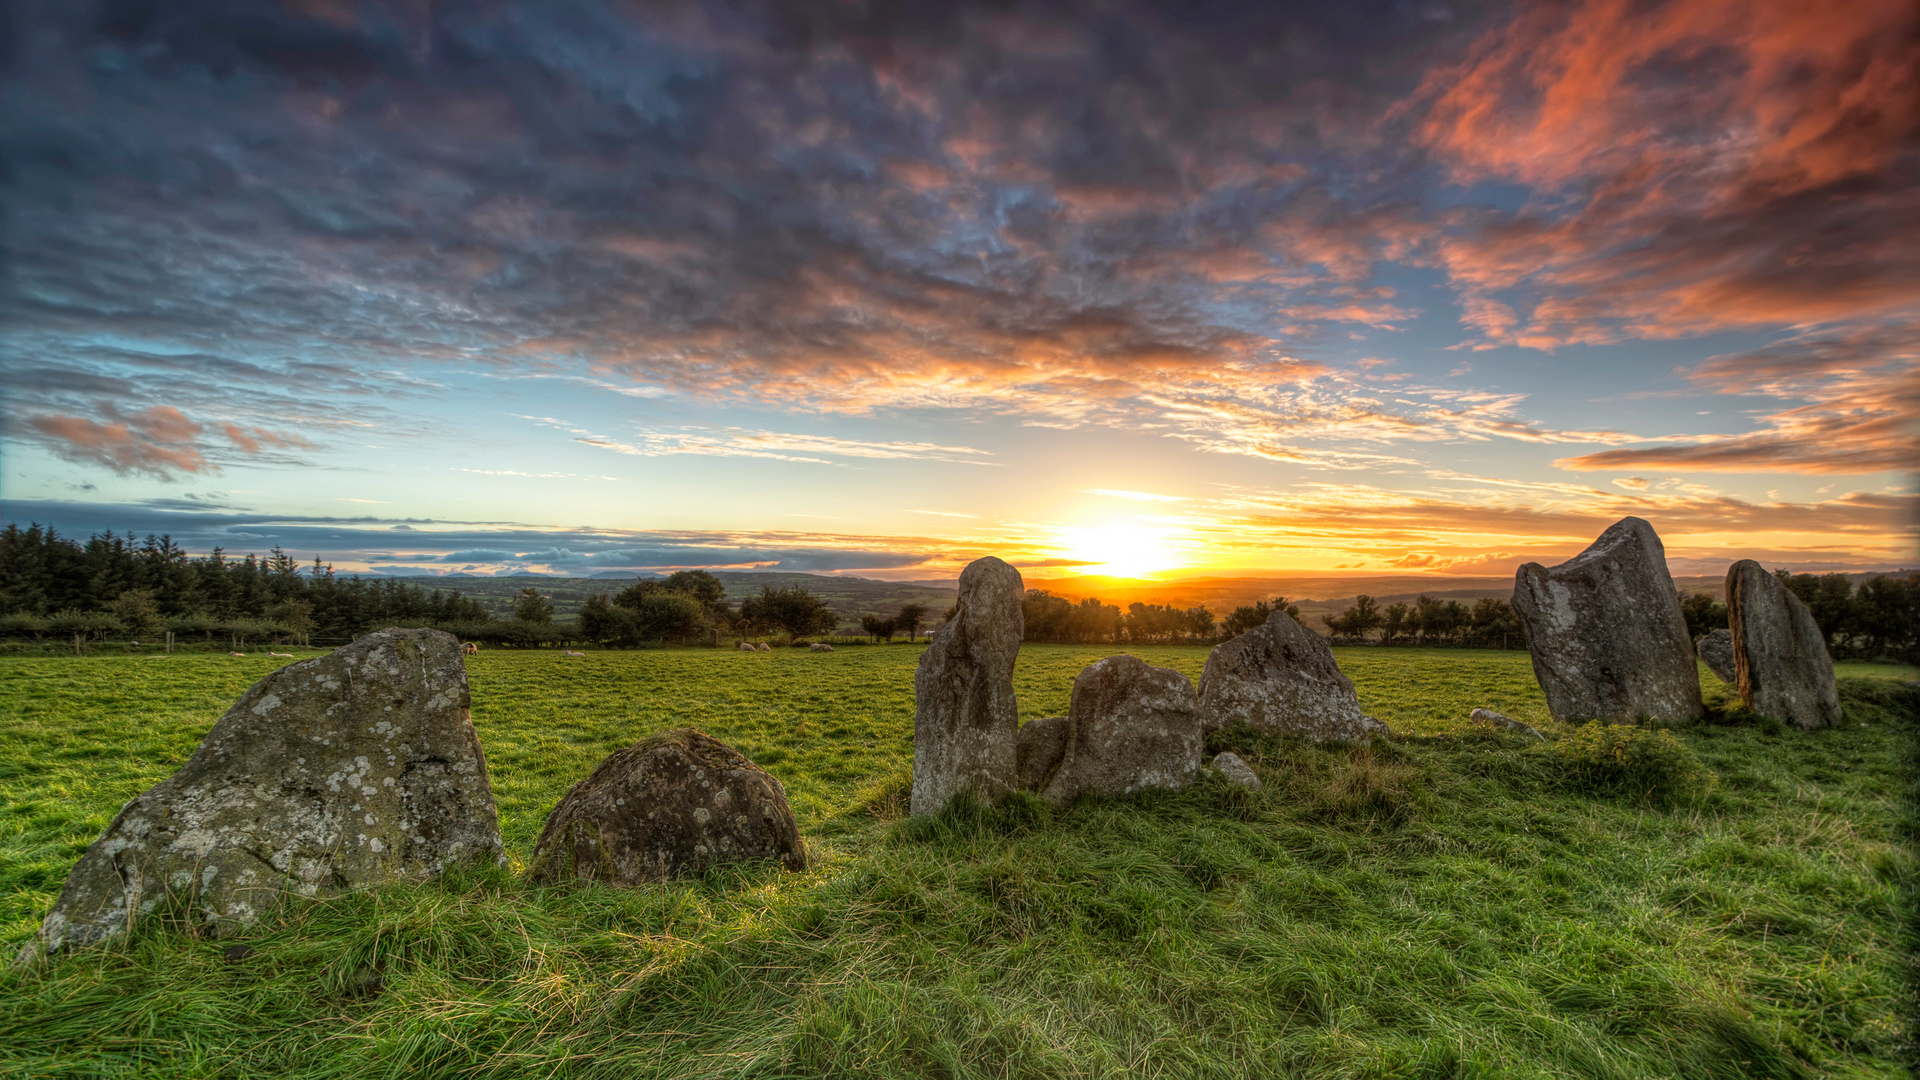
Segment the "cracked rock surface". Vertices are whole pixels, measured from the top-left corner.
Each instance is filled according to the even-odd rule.
[[[1608,528],[1581,555],[1551,568],[1529,562],[1518,569],[1512,602],[1525,632],[1535,673],[1554,720],[1632,722],[1646,717],[1671,721],[1696,720],[1705,716],[1694,650],[1658,535],[1646,520],[1628,516]]]
[[[287,665],[258,682],[213,726],[189,761],[174,775],[132,800],[79,859],[43,924],[37,942],[47,952],[109,938],[164,906],[176,906],[221,934],[251,925],[283,890],[306,896],[387,883],[431,879],[455,862],[506,862],[485,760],[469,716],[470,696],[460,645],[452,635],[427,629],[390,629],[367,635],[326,656]]]
[[[733,748],[691,727],[662,733],[615,752],[562,798],[546,821],[529,868],[529,878],[540,883],[579,880],[630,886],[693,875],[717,864],[772,860],[795,872],[807,868],[807,853],[781,784]]]

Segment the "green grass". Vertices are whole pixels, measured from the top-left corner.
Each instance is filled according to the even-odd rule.
[[[1707,723],[1675,732],[1719,780],[1705,795],[1673,805],[1584,794],[1569,785],[1551,747],[1473,728],[1465,714],[1484,704],[1554,733],[1523,652],[1338,649],[1367,709],[1404,737],[1372,750],[1228,737],[1269,782],[1259,795],[1207,781],[1188,791],[1054,809],[1021,797],[990,811],[960,805],[934,821],[898,820],[910,768],[914,647],[750,655],[697,649],[561,656],[488,651],[470,662],[475,710],[517,870],[554,801],[609,751],[667,727],[690,723],[736,746],[783,780],[819,863],[803,876],[750,868],[649,889],[530,888],[499,871],[290,905],[242,940],[254,950],[241,960],[179,926],[151,925],[124,947],[81,951],[43,972],[0,972],[0,1073],[23,1076],[746,1076],[1855,1077],[1900,1075],[1910,1050],[1915,693],[1894,682],[1912,669],[1842,665],[1848,726],[1805,734],[1770,724]],[[0,938],[10,949],[30,935],[74,860],[126,800],[179,767],[212,721],[271,664],[259,658],[27,658],[0,662]],[[1028,645],[1016,677],[1024,718],[1064,713],[1073,674],[1108,649]],[[1204,649],[1138,649],[1147,660],[1199,676]]]

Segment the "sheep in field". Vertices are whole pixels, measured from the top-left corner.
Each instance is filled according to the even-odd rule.
[[[477,643],[471,642],[467,642],[462,645],[462,651],[463,655],[476,655],[479,650]]]
[[[739,651],[752,653],[757,651],[754,645],[748,642],[742,641],[739,645]]]
[[[771,652],[772,650],[769,644],[763,642],[758,644],[757,651],[762,652]]]
[[[269,651],[269,657],[293,658],[294,654]]]
[[[587,655],[584,652],[569,650],[564,651],[564,656],[569,657],[579,657],[583,658]]]
[[[243,658],[246,654],[242,652],[233,651],[228,654],[230,657]]]

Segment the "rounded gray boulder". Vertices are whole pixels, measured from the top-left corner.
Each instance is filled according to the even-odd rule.
[[[772,861],[794,871],[806,869],[807,853],[781,784],[733,748],[691,727],[664,732],[613,753],[559,801],[542,830],[527,874],[539,883],[579,880],[630,886],[693,875],[718,864]]]
[[[1201,762],[1203,738],[1194,686],[1186,677],[1171,669],[1150,666],[1135,656],[1120,654],[1092,663],[1077,676],[1072,690],[1062,757],[1040,792],[1050,802],[1064,806],[1083,794],[1124,795],[1152,788],[1179,789],[1194,783]]]
[[[1314,741],[1362,741],[1381,728],[1362,713],[1352,681],[1340,671],[1327,642],[1282,611],[1276,611],[1264,624],[1219,645],[1209,653],[1201,678],[1197,700],[1206,731],[1239,724],[1272,733],[1298,735]]]

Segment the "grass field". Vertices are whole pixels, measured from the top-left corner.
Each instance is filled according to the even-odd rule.
[[[288,906],[248,936],[245,959],[179,926],[150,925],[124,947],[83,951],[42,972],[0,972],[0,1073],[10,1076],[745,1076],[1854,1077],[1902,1075],[1912,1054],[1915,793],[1913,669],[1842,665],[1847,726],[1808,734],[1765,723],[1699,725],[1675,732],[1719,778],[1708,793],[1669,804],[1571,789],[1552,747],[1473,729],[1465,713],[1485,704],[1554,733],[1523,652],[1336,649],[1367,710],[1404,735],[1373,750],[1230,738],[1269,783],[1254,796],[1211,780],[1187,791],[1052,810],[1029,798],[922,822],[899,820],[910,767],[914,647],[746,655],[712,650],[482,654],[470,662],[475,709],[516,871],[556,799],[615,747],[688,723],[733,744],[783,780],[818,862],[806,875],[748,869],[649,889],[531,888],[502,871]],[[10,951],[30,935],[76,857],[127,800],[184,763],[211,722],[272,664],[262,659],[180,656],[0,660],[0,940]],[[1023,718],[1064,713],[1073,674],[1109,649],[1026,646],[1017,675]],[[1197,679],[1204,648],[1136,649]]]

